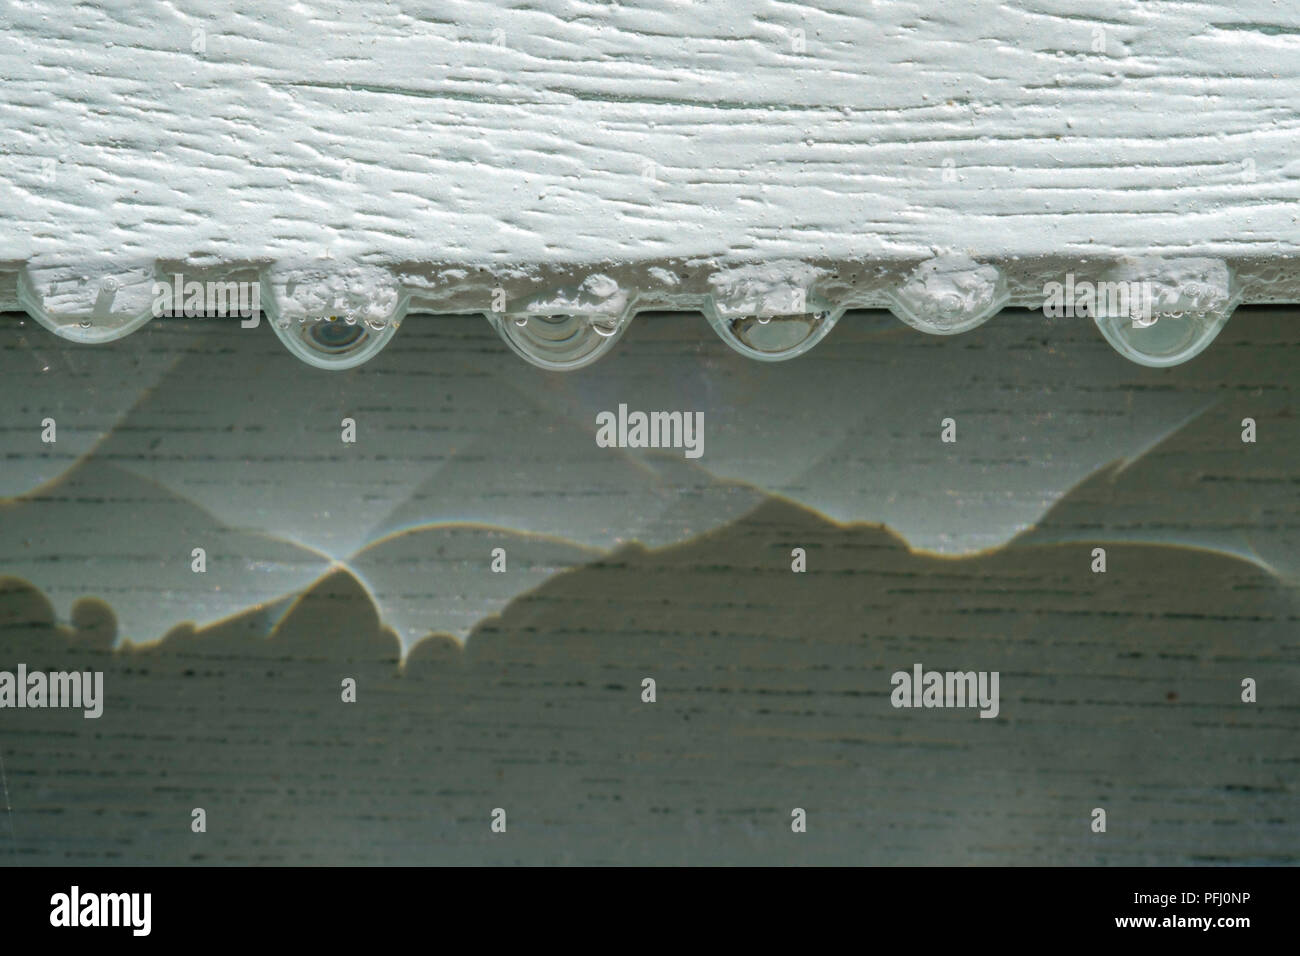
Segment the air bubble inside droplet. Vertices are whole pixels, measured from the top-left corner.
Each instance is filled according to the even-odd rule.
[[[602,321],[598,319],[593,319],[591,325],[594,332],[598,335],[607,338],[619,335],[621,332],[621,323],[617,321]]]
[[[534,365],[551,370],[571,370],[590,364],[610,351],[628,324],[627,319],[604,316],[589,316],[572,314],[528,315],[521,325],[518,316],[505,317],[494,313],[488,316],[499,334],[513,350]]]
[[[715,330],[735,350],[749,357],[767,361],[786,360],[802,354],[818,343],[833,327],[838,317],[829,308],[806,312],[764,316],[729,316],[720,314],[711,306],[709,318]]]

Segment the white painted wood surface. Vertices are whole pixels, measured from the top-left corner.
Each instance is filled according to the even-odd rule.
[[[0,301],[14,307],[13,277],[25,268],[38,298],[78,277],[119,276],[116,309],[136,310],[155,270],[358,261],[388,269],[432,308],[486,310],[486,290],[504,281],[514,294],[544,291],[600,265],[631,290],[671,304],[674,282],[658,268],[796,260],[825,265],[841,298],[876,305],[904,268],[944,251],[964,252],[1007,269],[1013,301],[1027,304],[1042,292],[1038,275],[1134,255],[1222,257],[1243,277],[1244,302],[1296,300],[1300,285],[1300,7],[1262,0],[1226,3],[921,2],[669,0],[624,4],[544,0],[534,3],[313,1],[282,4],[28,1],[4,3],[0,36],[0,211],[0,258],[10,278]]]

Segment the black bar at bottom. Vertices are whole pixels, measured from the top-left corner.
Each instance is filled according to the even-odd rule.
[[[574,869],[540,875],[529,871],[444,870],[427,868],[193,868],[11,868],[0,870],[0,910],[6,942],[76,933],[78,945],[162,941],[240,942],[285,934],[296,944],[374,942],[406,928],[423,937],[439,922],[499,944],[502,932],[546,933],[560,929],[573,939],[597,929],[668,945],[667,933],[692,924],[738,937],[807,932],[814,939],[841,928],[860,938],[911,940],[913,944],[1091,938],[1185,941],[1195,937],[1221,944],[1282,934],[1291,922],[1297,870],[1285,868],[1034,868],[982,869],[896,868],[861,870],[664,870],[591,873]]]

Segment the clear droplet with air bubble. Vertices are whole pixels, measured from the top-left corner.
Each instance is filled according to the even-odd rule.
[[[357,265],[274,270],[262,277],[267,316],[275,332],[290,351],[313,366],[329,369],[347,369],[366,362],[386,346],[400,325],[408,300],[395,277],[387,269]]]
[[[103,343],[118,339],[141,327],[153,317],[155,275],[152,266],[123,267],[115,264],[91,264],[82,270],[57,267],[27,266],[19,273],[17,287],[19,303],[24,310],[44,326],[62,338],[81,343]]]
[[[628,324],[628,317],[607,315],[490,313],[489,318],[499,334],[511,349],[534,365],[549,370],[572,370],[591,364],[612,350]]]
[[[1223,260],[1204,258],[1169,259],[1145,258],[1117,264],[1096,285],[1095,323],[1107,340],[1119,353],[1139,364],[1151,367],[1167,367],[1180,364],[1198,355],[1215,339],[1240,301],[1241,293],[1232,270]]]
[[[819,300],[808,302],[803,310],[778,312],[766,314],[734,314],[711,299],[705,308],[706,315],[718,335],[732,348],[745,356],[763,361],[782,361],[801,355],[817,344],[830,332],[843,312]]]
[[[535,366],[550,370],[573,370],[593,363],[612,350],[628,325],[633,311],[630,296],[618,282],[602,273],[587,275],[578,285],[560,288],[513,303],[506,311],[486,313],[498,333],[511,349]]]
[[[982,324],[1007,305],[1009,296],[1004,275],[996,266],[982,264],[963,254],[950,254],[933,258],[918,265],[891,297],[891,311],[909,326],[930,334],[951,335],[971,330]]]
[[[844,309],[832,307],[813,290],[823,276],[821,270],[800,261],[779,261],[762,265],[750,265],[721,269],[709,277],[711,292],[704,305],[704,312],[715,331],[731,348],[745,356],[763,361],[788,360],[806,352],[830,333]]]

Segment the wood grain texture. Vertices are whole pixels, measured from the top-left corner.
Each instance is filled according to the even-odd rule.
[[[7,711],[1,732],[13,805],[13,835],[0,850],[13,863],[586,863],[1091,864],[1294,863],[1300,853],[1293,740],[1300,729],[1300,666],[1295,637],[1300,595],[1248,563],[1218,554],[1163,546],[1109,543],[1110,573],[1089,572],[1090,543],[1017,547],[954,562],[911,553],[882,528],[836,528],[787,503],[771,502],[717,533],[659,551],[633,546],[549,581],[477,627],[464,648],[445,635],[428,638],[400,665],[397,637],[383,628],[364,587],[344,571],[325,578],[294,604],[260,608],[210,629],[179,628],[156,647],[110,649],[100,613],[76,630],[58,628],[41,596],[8,578],[0,583],[0,637],[8,654],[37,668],[105,670],[106,712],[96,721],[68,711]],[[890,707],[891,673],[919,663],[937,670],[999,670],[1001,714],[982,720],[973,709],[906,710]],[[790,573],[790,547],[807,548],[809,572]],[[509,831],[494,836],[488,824],[494,807],[507,810]],[[1242,678],[1259,681],[1259,703],[1240,701]],[[789,830],[794,807],[810,814],[806,835]],[[191,808],[207,811],[207,833],[190,832]],[[1089,831],[1094,807],[1108,811],[1107,833]],[[357,703],[340,701],[342,678],[357,680]],[[657,702],[641,701],[643,678],[657,681]]]
[[[1240,309],[1211,350],[1178,369],[1142,369],[1116,355],[1089,321],[1047,322],[1041,315],[1013,310],[961,337],[917,335],[886,314],[853,313],[816,350],[792,363],[756,363],[729,350],[699,316],[656,313],[632,322],[625,345],[598,365],[562,376],[515,361],[483,318],[415,316],[402,327],[403,343],[355,369],[331,374],[288,359],[266,325],[246,331],[235,322],[166,319],[114,344],[91,347],[62,342],[18,315],[0,318],[0,385],[9,405],[0,433],[0,573],[32,580],[64,617],[82,596],[111,600],[124,638],[151,641],[182,619],[204,625],[307,585],[335,562],[363,571],[385,618],[408,641],[435,629],[463,637],[480,618],[535,584],[518,552],[507,575],[480,575],[493,533],[462,536],[464,524],[566,542],[536,542],[538,569],[559,569],[575,556],[635,541],[653,547],[680,542],[735,520],[769,494],[788,498],[840,522],[883,522],[916,549],[956,556],[998,547],[1034,525],[1050,540],[1108,535],[1223,550],[1300,577],[1300,519],[1295,515],[1300,329],[1295,310]],[[705,413],[704,455],[697,461],[595,445],[595,416],[622,403],[637,409],[693,409]],[[211,561],[201,582],[190,572],[190,550],[206,546]],[[1249,415],[1259,422],[1259,443],[1242,445],[1240,421]],[[421,528],[429,532],[406,561],[399,536]],[[959,443],[939,443],[940,422],[953,415]],[[359,423],[355,446],[339,441],[345,416]],[[58,421],[58,442],[40,441],[45,417]],[[1066,495],[1087,506],[1053,510],[1049,528],[1043,518]],[[435,578],[446,585],[432,604],[422,587]]]
[[[1118,357],[1085,322],[1063,325],[1060,349],[1045,346],[1042,316],[1016,312],[958,339],[917,336],[882,316],[856,316],[805,361],[766,366],[735,355],[691,317],[653,316],[629,331],[637,346],[570,376],[510,364],[486,322],[469,317],[415,322],[409,346],[337,375],[293,363],[281,374],[271,332],[167,321],[102,350],[14,334],[0,348],[11,415],[0,430],[6,479],[72,472],[0,506],[0,665],[104,670],[108,701],[98,722],[67,711],[0,711],[0,744],[12,814],[0,821],[0,863],[469,863],[1295,864],[1300,858],[1296,733],[1300,731],[1300,515],[1295,312],[1247,308],[1225,330],[1220,347],[1177,369],[1138,368]],[[619,396],[640,407],[672,407],[712,396],[704,464],[732,482],[635,459],[650,487],[591,441],[592,410]],[[600,546],[600,555],[559,555],[572,570],[540,576],[526,541],[489,527],[394,539],[350,557],[365,529],[447,517],[452,508],[495,513],[526,529],[557,522]],[[1000,670],[1001,715],[984,721],[971,710],[893,710],[889,675],[920,660],[927,668]],[[307,588],[264,599],[274,555],[235,530],[261,522],[336,550],[344,568],[319,570]],[[70,428],[69,447],[39,450],[35,425],[47,407]],[[193,532],[220,542],[204,579],[186,570]],[[143,643],[133,610],[149,603],[172,616]],[[364,440],[342,451],[335,426],[344,411],[360,416]],[[935,424],[958,400],[959,444],[940,445]],[[588,453],[566,472],[567,427],[584,429]],[[960,556],[920,551],[879,520],[935,545],[961,543]],[[747,503],[733,515],[708,496],[725,484]],[[510,550],[510,574],[487,571],[488,547]],[[227,618],[186,623],[204,611],[244,600]],[[1259,419],[1259,443],[1240,443],[1240,419]],[[1090,573],[1091,549],[1108,548],[1108,573]],[[339,701],[343,676],[359,680],[357,704]],[[508,810],[508,834],[490,834],[492,808]],[[790,833],[791,808],[809,811],[808,833]],[[790,573],[790,549],[807,549],[808,573]],[[1258,703],[1240,702],[1240,680],[1259,681]],[[208,833],[190,833],[193,807],[208,810]],[[794,498],[859,519],[831,522]],[[640,702],[644,676],[658,680],[657,703]],[[1096,806],[1108,810],[1108,833],[1088,829]]]
[[[652,269],[666,264],[813,261],[829,269],[873,263],[895,284],[902,269],[941,250],[968,252],[1025,280],[1050,256],[1067,266],[1141,254],[1225,258],[1246,276],[1245,301],[1295,301],[1300,246],[1300,10],[1264,0],[1228,3],[1055,2],[892,3],[671,0],[624,5],[589,2],[301,2],[272,8],[216,1],[196,10],[123,0],[91,5],[35,0],[6,4],[0,47],[0,121],[6,134],[0,161],[0,261],[27,271],[40,295],[71,276],[151,274],[159,262],[185,262],[193,269],[253,264],[376,263],[417,291],[452,290],[438,300],[444,308],[484,310],[485,289],[506,281],[513,292],[540,291],[604,267],[629,289],[673,297]],[[880,304],[869,267],[840,291],[862,305]]]

